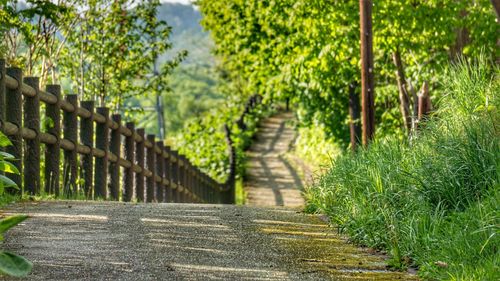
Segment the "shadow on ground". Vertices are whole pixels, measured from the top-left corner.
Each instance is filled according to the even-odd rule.
[[[302,181],[295,170],[286,160],[283,156],[289,149],[290,145],[294,138],[295,134],[292,128],[285,123],[293,118],[293,114],[289,112],[282,112],[264,120],[259,127],[259,131],[254,142],[247,153],[248,157],[246,178],[244,185],[247,196],[246,204],[256,206],[276,206],[299,207],[304,205],[304,201],[301,195],[301,191],[303,187]]]
[[[48,202],[17,204],[6,208],[3,213],[27,213],[32,217],[8,233],[3,245],[5,249],[24,255],[34,263],[34,269],[28,280],[359,280],[409,280],[407,275],[385,271],[382,257],[373,256],[347,244],[315,216],[308,216],[291,209],[217,205],[171,204],[139,204],[108,202],[69,202]]]

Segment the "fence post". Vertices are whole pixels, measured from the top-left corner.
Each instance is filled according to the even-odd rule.
[[[201,202],[202,197],[200,193],[199,176],[199,169],[196,167],[194,167],[193,174],[194,174],[193,179],[194,177],[194,185],[195,193],[198,199],[198,203],[202,203]]]
[[[207,193],[206,190],[204,180],[204,174],[200,169],[199,173],[200,191],[202,200],[205,201],[202,203],[208,203]]]
[[[155,135],[149,134],[148,133],[147,138],[147,139],[150,144],[146,151],[147,153],[146,157],[147,159],[147,169],[151,172],[151,176],[147,178],[146,183],[147,187],[146,188],[147,192],[146,201],[147,202],[149,203],[154,201],[155,199],[155,184],[156,182],[155,177],[156,173],[155,168],[155,160],[156,156],[155,147]]]
[[[206,202],[207,203],[211,203],[209,197],[208,187],[207,184],[206,180],[205,173],[202,173],[201,176],[202,180],[203,192],[204,195],[203,196]]]
[[[168,184],[166,188],[166,192],[164,200],[164,202],[173,202],[173,193],[172,184],[173,182],[171,173],[171,169],[170,165],[171,163],[170,159],[171,155],[170,147],[169,146],[165,146],[166,157],[164,157],[164,177],[168,180]]]
[[[63,188],[65,196],[69,197],[77,194],[77,188],[76,184],[77,176],[77,149],[76,151],[77,143],[77,116],[78,100],[77,95],[71,94],[73,95],[66,95],[66,101],[70,103],[74,108],[74,112],[64,112],[63,125],[64,123],[64,138],[70,141],[75,145],[75,149],[71,151],[64,151],[64,161],[63,170],[64,184]]]
[[[122,200],[126,202],[131,202],[133,195],[133,184],[134,168],[133,170],[134,162],[134,136],[135,126],[133,122],[127,122],[125,127],[132,132],[131,136],[125,136],[125,145],[124,150],[125,159],[132,164],[130,168],[124,168],[124,174],[123,179],[124,177],[123,187]]]
[[[120,179],[119,174],[120,167],[119,162],[121,155],[121,146],[120,148],[121,140],[121,135],[120,131],[121,123],[121,114],[113,114],[112,119],[118,126],[111,130],[110,143],[110,152],[114,154],[117,157],[116,162],[109,162],[110,184],[110,199],[113,200],[118,201],[119,199]]]
[[[179,203],[180,201],[180,194],[179,189],[180,191],[179,178],[179,163],[178,154],[176,150],[171,150],[171,176],[172,180],[176,186],[176,188],[172,198],[174,203]]]
[[[184,156],[180,154],[178,156],[178,163],[179,175],[178,173],[179,179],[179,185],[182,186],[182,191],[180,194],[180,202],[182,203],[186,203],[186,196],[187,188],[185,182],[185,167]]]
[[[26,97],[24,104],[24,126],[36,132],[35,138],[31,140],[26,140],[26,146],[24,158],[24,181],[25,191],[32,195],[39,194],[40,190],[40,114],[39,91],[39,78],[35,77],[27,77],[23,79],[25,83],[33,88],[36,93],[34,97]]]
[[[92,149],[93,148],[94,126],[93,118],[94,110],[94,101],[84,101],[81,103],[81,107],[89,111],[91,114],[89,118],[80,118],[80,142],[84,145]],[[80,159],[81,159],[81,176],[84,181],[83,190],[87,199],[92,199],[93,195],[93,157],[92,153],[90,154],[82,155]]]
[[[105,153],[104,157],[96,158],[95,163],[95,198],[107,199],[107,187],[108,165],[108,159],[109,137],[108,123],[109,119],[109,108],[103,107],[99,107],[95,110],[106,118],[104,123],[97,123],[96,128],[96,148],[103,150]]]
[[[226,124],[224,128],[225,132],[226,141],[229,149],[229,164],[230,172],[227,180],[224,187],[228,189],[221,195],[225,198],[222,201],[222,203],[229,204],[233,204],[235,201],[235,190],[236,168],[236,152],[233,141],[231,137],[231,133],[228,125]]]
[[[211,184],[209,176],[206,174],[204,174],[206,189],[208,201],[211,203],[215,203],[213,194],[213,190]]]
[[[22,158],[23,160],[22,147],[22,137],[21,133],[22,123],[22,94],[21,89],[22,83],[22,70],[18,68],[8,68],[6,73],[18,82],[18,86],[15,90],[7,89],[6,94],[6,121],[7,121],[16,125],[18,129],[16,134],[8,136],[13,145],[6,147],[6,152],[11,154],[16,158],[12,162],[19,171],[23,171]],[[18,186],[20,190],[9,189],[10,193],[19,194],[22,192],[22,180],[21,175],[12,174],[10,177]]]
[[[4,124],[5,120],[5,83],[6,75],[5,60],[1,59],[0,60],[0,129],[3,129]]]
[[[160,182],[157,182],[156,193],[156,198],[158,203],[160,203],[164,202],[165,195],[164,197],[165,186],[163,182],[164,178],[164,158],[163,156],[164,152],[164,148],[163,141],[156,141],[156,146],[160,149],[160,153],[156,155],[156,174],[161,178]]]
[[[54,194],[59,197],[60,183],[60,144],[61,128],[60,113],[61,87],[58,85],[46,85],[46,92],[55,96],[58,101],[54,104],[46,104],[46,108],[45,112],[46,118],[49,122],[46,122],[46,129],[48,133],[56,137],[56,144],[46,144],[45,149],[45,192],[49,194]]]
[[[207,174],[204,173],[203,175],[204,187],[207,200],[208,203],[213,203],[211,193],[211,188],[210,184],[208,180]]]
[[[144,194],[145,164],[145,151],[144,153],[145,147],[145,130],[142,128],[140,128],[136,131],[142,141],[136,143],[136,154],[135,154],[137,165],[141,168],[141,172],[136,174],[135,182],[136,186],[136,197],[138,202],[144,202],[145,197]]]
[[[191,184],[190,165],[190,163],[188,159],[184,155],[184,161],[185,169],[184,167],[185,173],[184,171],[185,183],[187,192],[186,193],[186,201],[187,203],[191,203],[193,200],[193,190]]]

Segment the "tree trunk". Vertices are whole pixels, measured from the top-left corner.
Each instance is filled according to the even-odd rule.
[[[418,113],[418,119],[420,123],[427,115],[428,115],[431,110],[431,103],[429,94],[429,90],[428,83],[424,82],[419,96],[418,99],[419,108]]]
[[[401,60],[401,56],[399,50],[393,53],[393,61],[396,67],[396,71],[398,87],[399,90],[400,108],[404,123],[404,125],[408,134],[411,130],[412,124],[412,119],[410,113],[410,104],[408,92],[408,88],[405,76],[404,67]]]
[[[361,52],[361,67],[362,117],[362,135],[363,145],[367,146],[374,137],[375,131],[375,118],[374,95],[374,75],[373,52],[372,16],[372,8],[373,4],[372,0],[359,0],[360,8],[360,22]]]
[[[465,46],[469,43],[470,39],[469,32],[466,27],[460,27],[455,30],[455,33],[456,37],[454,45],[450,47],[450,53],[452,61],[456,61],[458,57],[459,57],[463,54],[463,50]],[[460,22],[464,22],[464,21],[467,16],[467,12],[466,10],[462,10],[459,15],[460,21]]]

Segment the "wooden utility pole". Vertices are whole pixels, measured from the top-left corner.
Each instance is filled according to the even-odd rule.
[[[372,23],[372,0],[360,0],[360,26],[361,48],[361,66],[362,100],[362,139],[365,146],[373,139],[375,130],[374,105],[374,81],[373,52],[372,48],[373,44]]]

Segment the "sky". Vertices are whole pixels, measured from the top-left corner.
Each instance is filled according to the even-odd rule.
[[[192,1],[193,3],[193,0],[161,0],[161,2],[179,3],[184,4],[191,4]]]

